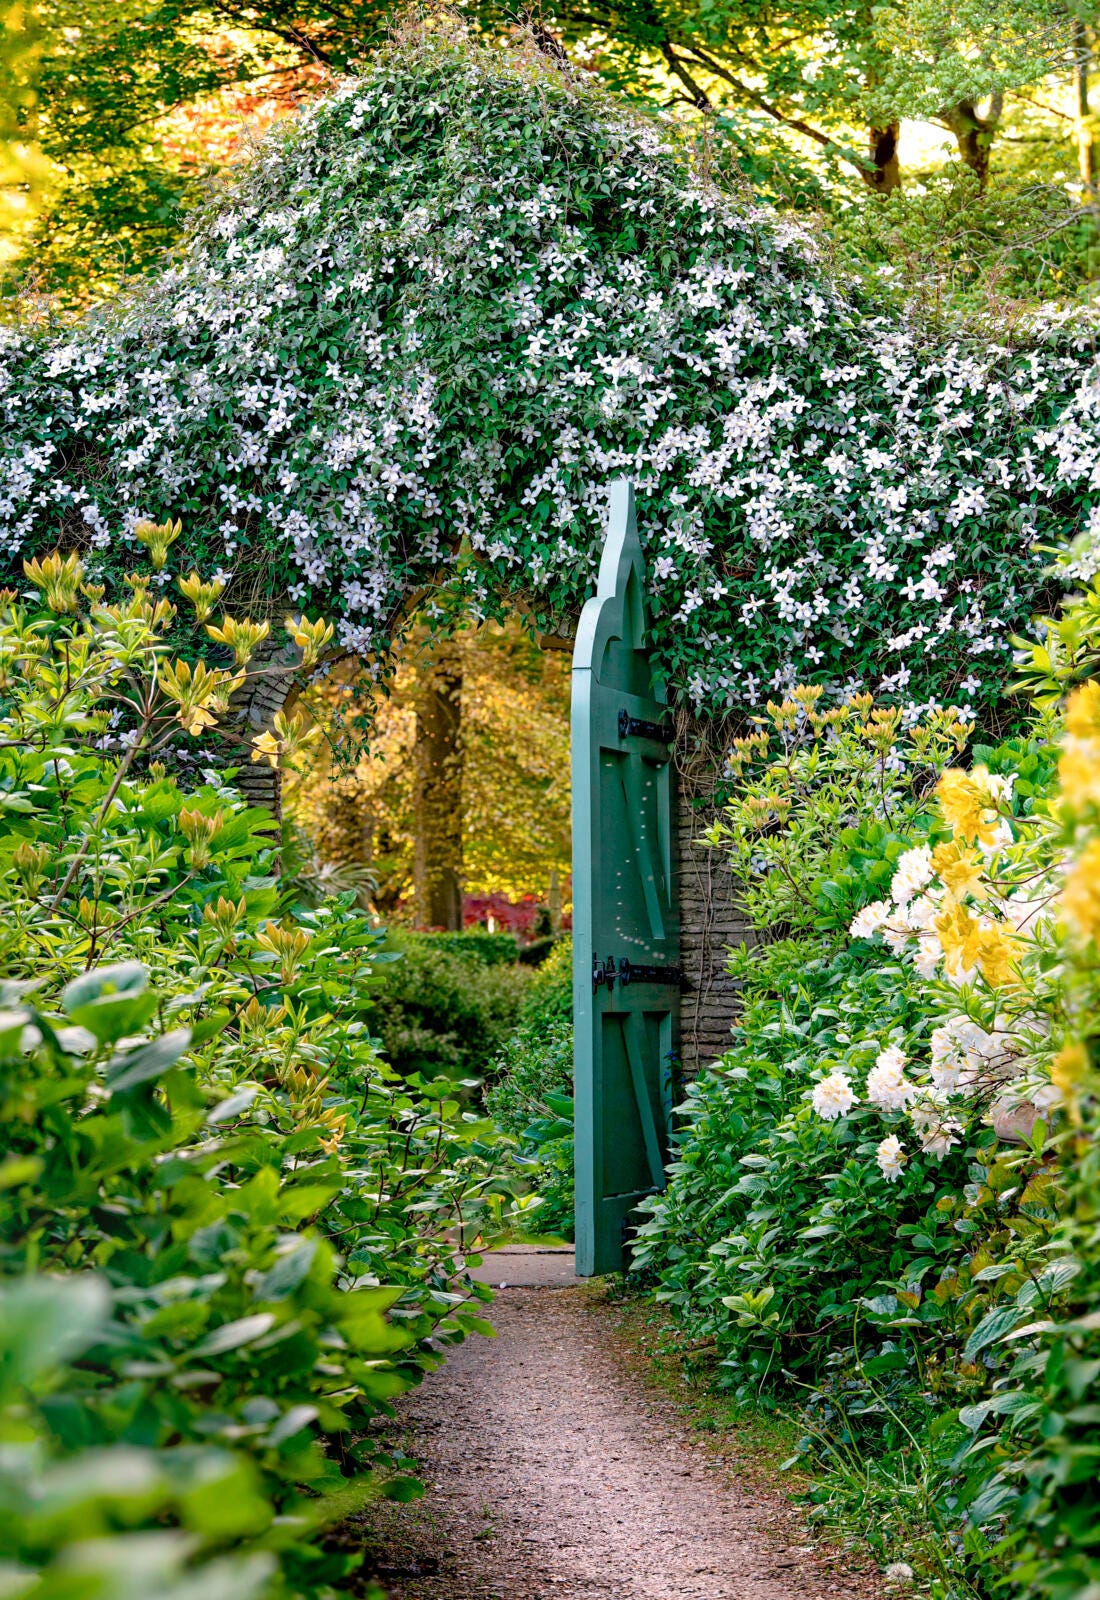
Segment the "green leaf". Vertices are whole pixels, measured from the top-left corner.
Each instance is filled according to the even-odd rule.
[[[132,995],[145,990],[148,980],[148,970],[141,962],[129,961],[93,969],[65,986],[61,998],[63,1009],[70,1013],[74,1007],[90,1004],[100,999],[125,994]]]
[[[66,1278],[33,1276],[10,1280],[0,1287],[0,1392],[11,1393],[12,1389],[80,1354],[94,1340],[106,1322],[111,1305],[107,1283],[90,1273]]]
[[[386,1499],[400,1503],[408,1503],[422,1498],[425,1492],[424,1486],[420,1480],[410,1476],[390,1479],[384,1486],[382,1492]]]
[[[148,1044],[113,1058],[107,1064],[105,1072],[107,1086],[113,1093],[120,1093],[160,1076],[179,1059],[191,1043],[191,1028],[179,1028],[159,1036]]]
[[[259,1339],[273,1327],[276,1321],[274,1313],[265,1312],[250,1315],[221,1325],[195,1346],[189,1353],[190,1359],[202,1359],[224,1354],[243,1347]]]
[[[104,995],[90,1002],[69,1006],[68,1014],[74,1024],[88,1030],[101,1045],[139,1032],[154,1014],[159,1000],[154,992],[147,991],[134,994]]]
[[[964,1350],[964,1360],[971,1361],[983,1350],[1001,1340],[1015,1329],[1020,1320],[1021,1312],[1016,1305],[996,1308],[987,1313],[968,1338]]]

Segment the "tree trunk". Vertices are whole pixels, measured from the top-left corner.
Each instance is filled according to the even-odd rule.
[[[865,171],[864,178],[869,187],[880,193],[887,193],[900,189],[902,182],[898,147],[899,143],[900,124],[895,121],[883,127],[869,127],[868,132],[868,154],[874,169]]]
[[[462,791],[463,757],[461,733],[462,655],[454,640],[441,640],[431,650],[417,689],[414,764],[415,797],[414,902],[419,925],[456,931],[462,929]]]
[[[1078,155],[1081,180],[1094,198],[1097,184],[1098,168],[1097,154],[1090,117],[1089,94],[1089,79],[1092,60],[1092,49],[1090,35],[1084,23],[1079,18],[1074,24],[1077,99],[1076,112]]]
[[[551,933],[556,937],[561,933],[563,918],[561,885],[558,871],[556,867],[551,869],[548,899],[548,908]]]
[[[972,101],[960,101],[941,112],[941,119],[955,136],[960,158],[977,175],[980,186],[984,191],[988,178],[991,148],[999,122],[1004,98],[998,94],[992,98],[989,115],[982,119]]]

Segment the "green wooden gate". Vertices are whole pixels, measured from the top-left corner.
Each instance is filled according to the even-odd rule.
[[[655,679],[645,645],[644,557],[637,534],[632,484],[620,479],[610,487],[610,515],[596,595],[583,608],[572,662],[573,887],[576,1151],[576,1271],[584,1277],[622,1269],[632,1211],[643,1197],[663,1187],[680,985],[679,935],[674,886],[674,796],[670,759],[671,725],[662,685]]]

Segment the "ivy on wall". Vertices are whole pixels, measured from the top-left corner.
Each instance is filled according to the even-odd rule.
[[[640,117],[605,92],[523,48],[507,56],[439,35],[406,41],[270,138],[231,190],[204,213],[179,260],[127,302],[72,329],[0,333],[1,533],[12,556],[52,542],[83,543],[91,568],[129,565],[139,516],[181,515],[186,529],[164,574],[232,575],[236,598],[253,605],[258,591],[337,613],[346,647],[380,659],[412,596],[429,591],[438,610],[496,616],[518,604],[546,625],[577,607],[595,581],[607,479],[632,475],[650,564],[654,642],[676,692],[708,711],[746,708],[800,679],[864,686],[913,704],[992,705],[1004,684],[1008,633],[1024,625],[1043,587],[1036,549],[1099,527],[1100,438],[1089,329],[1051,321],[1022,349],[937,339],[831,278],[811,239],[747,197],[716,188],[668,123]]]

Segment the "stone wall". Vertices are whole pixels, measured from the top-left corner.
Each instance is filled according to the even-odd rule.
[[[250,804],[266,806],[281,821],[281,774],[266,762],[252,762],[252,741],[256,734],[271,730],[276,712],[291,709],[293,702],[292,686],[300,655],[276,635],[263,644],[250,661],[250,672],[254,674],[246,689],[231,700],[229,715],[218,730],[229,749],[225,764],[238,766],[236,784]]]
[[[707,796],[700,796],[700,781],[681,778],[677,835],[681,940],[681,966],[687,983],[681,1000],[680,1055],[684,1077],[691,1077],[726,1050],[738,1005],[738,985],[727,969],[727,948],[745,942],[752,944],[752,932],[736,904],[733,879],[723,853],[702,841],[702,833],[714,821],[715,811]]]

